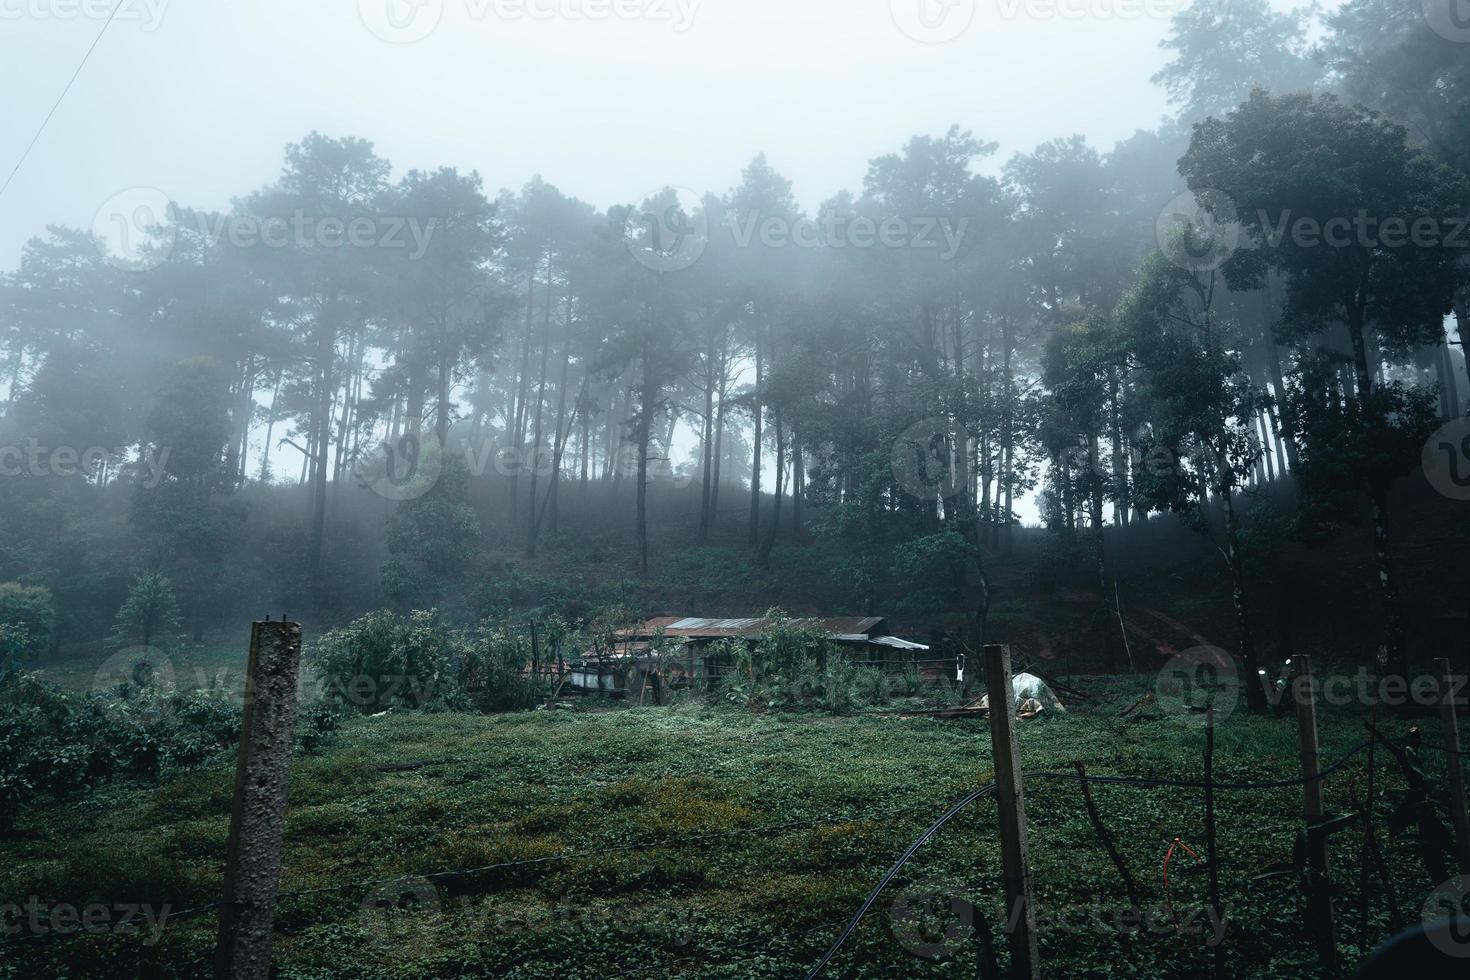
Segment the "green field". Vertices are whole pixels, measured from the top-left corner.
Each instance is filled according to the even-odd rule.
[[[277,975],[295,978],[462,976],[531,977],[802,977],[906,845],[952,802],[991,777],[986,723],[881,717],[765,716],[689,703],[673,707],[562,711],[493,716],[400,714],[353,720],[323,753],[294,761],[282,885],[283,897],[276,918]],[[205,767],[156,786],[114,782],[76,800],[27,810],[0,851],[0,902],[147,904],[170,912],[155,935],[68,934],[0,945],[0,976],[200,976],[209,972],[215,914],[173,915],[214,901],[219,893],[233,761],[225,755]],[[1204,854],[1204,806],[1197,790],[1097,786],[1099,808],[1139,886],[1143,912],[1161,915],[1170,898],[1180,919],[1131,935],[1106,925],[1129,900],[1086,815],[1076,783],[1032,780],[1027,801],[1045,975],[1174,977],[1207,970],[1211,962],[1205,876],[1182,851],[1172,862],[1169,898],[1160,878],[1165,851],[1176,836]],[[998,937],[1001,884],[994,801],[986,798],[963,813],[918,852],[833,964],[828,976],[977,976],[978,936],[946,945],[944,917],[917,923],[902,910],[966,895]],[[1227,976],[1314,975],[1318,960],[1302,928],[1304,899],[1295,878],[1252,879],[1268,865],[1291,858],[1302,792],[1292,789],[1220,793],[1219,836]],[[1199,778],[1204,735],[1151,708],[1120,719],[1145,686],[1116,680],[1101,703],[1021,723],[1023,763],[1029,771],[1068,769],[1079,758],[1093,775],[1126,774]],[[1295,721],[1248,718],[1242,709],[1217,732],[1217,778],[1244,781],[1296,776]],[[1359,957],[1358,831],[1333,839],[1344,959]],[[1399,901],[1412,920],[1433,885],[1408,838],[1387,844]],[[535,860],[417,883],[407,912],[388,914],[364,899],[405,892],[364,882]],[[1327,783],[1330,810],[1361,809],[1365,772],[1361,756]],[[1364,717],[1344,714],[1324,717],[1324,755],[1330,760],[1362,739]],[[1378,823],[1403,784],[1380,752]],[[1375,894],[1368,916],[1370,945],[1388,930],[1384,901]]]

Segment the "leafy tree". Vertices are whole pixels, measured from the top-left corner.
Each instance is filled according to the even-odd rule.
[[[1470,192],[1465,181],[1410,145],[1404,129],[1361,107],[1347,107],[1332,96],[1290,95],[1275,97],[1259,90],[1226,120],[1209,119],[1197,126],[1181,168],[1194,192],[1204,192],[1205,206],[1221,225],[1238,220],[1253,247],[1237,252],[1225,268],[1233,288],[1258,288],[1268,269],[1285,275],[1287,296],[1280,334],[1296,341],[1345,328],[1356,384],[1353,396],[1363,436],[1351,468],[1368,501],[1374,531],[1376,563],[1385,621],[1379,661],[1399,673],[1406,667],[1397,579],[1391,561],[1389,489],[1394,480],[1414,466],[1417,455],[1383,456],[1381,449],[1402,443],[1393,433],[1403,422],[1404,399],[1381,381],[1380,358],[1440,341],[1443,321],[1464,281],[1463,249],[1454,248],[1449,223],[1470,212]]]
[[[461,460],[446,456],[440,477],[425,495],[399,504],[388,524],[389,559],[382,568],[384,592],[398,607],[437,608],[451,592],[468,584],[480,550],[481,528],[474,510],[468,503],[468,475]]]
[[[50,591],[42,587],[29,587],[13,582],[0,583],[0,676],[44,653],[50,646],[56,627],[56,613]]]
[[[1152,77],[1181,108],[1182,117],[1191,121],[1224,114],[1246,100],[1253,89],[1261,88],[1276,92],[1297,92],[1311,89],[1322,73],[1312,56],[1307,39],[1309,9],[1277,11],[1268,0],[1232,0],[1227,4],[1198,0],[1174,16],[1170,35],[1159,46],[1174,53],[1171,62]]]
[[[454,669],[456,636],[439,624],[435,611],[415,611],[403,617],[384,611],[364,616],[345,626],[330,631],[314,644],[309,656],[324,684],[324,696],[328,701],[369,715],[396,707],[419,708],[455,703],[459,695]]]
[[[148,565],[167,571],[182,585],[183,608],[196,640],[201,638],[246,514],[242,504],[233,497],[238,472],[227,448],[232,441],[229,389],[219,364],[211,359],[197,359],[177,364],[165,378],[146,424],[146,449],[157,471],[137,480],[133,493],[131,519],[143,542]]]
[[[339,461],[347,458],[341,433],[334,433],[334,405],[339,393],[350,389],[362,364],[349,361],[345,371],[339,369],[339,340],[351,340],[362,332],[367,318],[364,305],[372,296],[380,268],[362,248],[342,248],[320,230],[367,220],[374,229],[380,227],[390,164],[376,155],[370,142],[355,138],[336,139],[314,132],[286,149],[286,163],[278,182],[246,198],[240,209],[264,228],[306,228],[307,233],[287,235],[288,247],[253,249],[261,274],[276,284],[276,317],[289,322],[301,342],[297,357],[306,364],[299,410],[306,420],[307,478],[310,484],[311,504],[306,563],[309,574],[319,572],[325,543],[329,478],[333,474],[332,445],[335,441]]]
[[[178,631],[180,624],[178,604],[170,580],[157,573],[145,573],[136,577],[130,587],[125,601],[116,616],[112,637],[115,646],[129,646],[135,643],[147,647],[171,639]]]
[[[1266,710],[1265,692],[1257,680],[1259,667],[1247,604],[1241,524],[1235,499],[1260,452],[1254,440],[1253,423],[1266,396],[1251,385],[1238,357],[1239,340],[1220,319],[1216,308],[1217,292],[1224,292],[1223,277],[1215,270],[1203,272],[1181,267],[1157,251],[1143,268],[1139,282],[1120,306],[1117,318],[1139,370],[1137,384],[1149,436],[1146,457],[1151,463],[1136,474],[1133,491],[1146,509],[1173,512],[1201,531],[1212,533],[1211,500],[1219,501],[1221,524],[1218,547],[1229,571],[1239,653],[1245,674],[1247,699],[1253,710]]]

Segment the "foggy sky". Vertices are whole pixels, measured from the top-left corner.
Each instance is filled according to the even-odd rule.
[[[724,193],[754,154],[765,151],[808,209],[840,189],[859,190],[868,159],[957,123],[1002,147],[986,170],[1047,139],[1079,132],[1104,149],[1169,112],[1164,94],[1147,80],[1166,60],[1157,46],[1181,0],[306,0],[124,0],[121,11],[0,204],[0,269],[14,269],[23,243],[53,222],[89,228],[99,207],[118,191],[155,186],[182,204],[213,209],[276,178],[285,145],[312,130],[369,138],[396,170],[450,165],[481,171],[489,193],[541,174],[564,191],[599,206],[632,202],[664,184]],[[0,64],[7,95],[0,112],[0,180],[8,173],[102,24],[112,0],[0,0]],[[973,19],[958,39],[925,44],[905,34],[922,5],[944,32]],[[437,19],[438,27],[416,43],[390,44],[371,28],[407,40]]]

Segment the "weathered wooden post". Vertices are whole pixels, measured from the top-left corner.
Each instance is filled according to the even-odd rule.
[[[985,648],[990,727],[997,793],[1007,919],[1005,930],[1008,936],[1011,977],[1034,980],[1040,976],[1035,911],[1032,904],[1028,841],[1019,753],[1015,727],[1015,704],[1009,646],[988,644]]]
[[[1206,711],[1206,737],[1204,767],[1204,799],[1209,898],[1217,923],[1224,923],[1224,918],[1220,890],[1215,802],[1214,765],[1215,741],[1215,711],[1212,696]],[[1222,943],[1216,943],[1213,949],[1213,975],[1218,979],[1224,977],[1224,947]]]
[[[1441,716],[1448,774],[1451,813],[1454,826],[1456,856],[1461,874],[1470,874],[1470,818],[1467,814],[1466,785],[1463,767],[1462,748],[1458,728],[1456,698],[1459,692],[1450,660],[1446,658],[1438,660],[1441,688]]]
[[[253,623],[224,883],[215,966],[215,980],[267,980],[269,974],[274,910],[280,868],[287,799],[288,770],[294,735],[295,702],[301,652],[300,624],[270,621]]]
[[[1300,754],[1304,783],[1304,809],[1307,826],[1308,862],[1310,870],[1309,911],[1309,926],[1325,965],[1334,973],[1337,968],[1337,951],[1333,904],[1330,887],[1326,831],[1320,826],[1324,821],[1319,741],[1315,708],[1316,692],[1309,656],[1299,656],[1294,660],[1297,669],[1295,696],[1299,728]]]

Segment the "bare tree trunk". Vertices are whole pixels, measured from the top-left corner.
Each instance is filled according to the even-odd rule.
[[[566,412],[570,348],[569,341],[560,370],[558,401],[550,482],[542,509],[543,515],[549,507],[551,533],[556,533],[559,521],[558,498],[562,463],[565,446],[576,423],[576,412],[584,400],[589,376],[584,375],[571,419],[566,421]],[[537,525],[532,527],[530,552],[534,555],[540,520],[538,516]]]
[[[336,334],[335,325],[335,301],[329,301],[323,316],[325,323],[318,323],[317,368],[318,389],[312,428],[316,434],[317,444],[311,460],[311,516],[307,566],[308,573],[314,578],[320,571],[324,547],[327,492],[327,470],[334,389],[333,378]]]
[[[1004,548],[1007,555],[1011,554],[1013,547],[1013,483],[1014,405],[1015,397],[1012,359],[1014,344],[1012,323],[1007,317],[1002,328],[1003,361],[1002,376],[1002,414],[1001,423],[1002,459],[1000,476],[1004,499]]]
[[[532,263],[527,275],[526,309],[512,419],[510,420],[509,447],[515,457],[508,490],[509,496],[509,518],[512,523],[517,511],[520,473],[524,462],[523,457],[529,387],[530,357],[533,334],[535,269],[540,259]]]
[[[1121,415],[1121,383],[1117,366],[1109,369],[1110,438],[1112,443],[1111,460],[1111,474],[1114,485],[1113,513],[1115,525],[1125,528],[1128,524],[1130,495],[1127,491],[1127,476],[1125,464]]]
[[[718,377],[719,381],[718,402],[715,431],[715,442],[713,452],[713,472],[711,480],[710,510],[712,526],[718,522],[718,510],[720,489],[723,472],[723,448],[726,420],[728,385],[728,359],[729,335],[727,330],[724,336],[720,352]]]
[[[539,374],[536,390],[532,449],[529,457],[530,471],[528,518],[528,534],[526,552],[528,556],[535,554],[535,540],[539,523],[537,490],[540,476],[545,394],[549,356],[551,328],[550,322],[553,303],[553,270],[551,257],[548,253],[546,300],[540,340],[540,355]]]
[[[706,353],[706,364],[704,392],[704,407],[701,446],[701,506],[698,539],[702,543],[708,540],[711,521],[712,484],[714,463],[714,450],[713,441],[716,353],[713,334],[711,335],[709,348]]]
[[[636,505],[636,530],[638,542],[640,574],[646,578],[648,574],[647,518],[646,502],[647,496],[649,447],[656,390],[652,373],[651,339],[646,333],[643,345],[643,371],[641,403],[638,419],[636,440],[638,447]],[[648,333],[651,333],[651,310],[649,314],[650,323]]]
[[[235,430],[227,463],[237,481],[244,479],[247,465],[249,439],[254,413],[254,393],[257,374],[257,364],[255,354],[247,355],[234,416]]]
[[[1117,671],[1116,645],[1112,639],[1112,622],[1115,612],[1109,602],[1108,579],[1103,522],[1103,510],[1104,506],[1102,480],[1099,474],[1100,465],[1099,438],[1095,433],[1088,433],[1088,484],[1089,522],[1091,526],[1096,574],[1099,582],[1100,607],[1104,615],[1104,631],[1106,654],[1110,671]]]
[[[274,427],[278,414],[278,401],[284,372],[284,368],[278,368],[274,384],[271,404],[268,415],[266,436],[263,451],[259,478],[262,483],[268,483],[271,474],[270,463]]]
[[[1252,711],[1264,712],[1267,707],[1264,689],[1262,685],[1253,635],[1250,626],[1244,587],[1244,577],[1239,549],[1239,531],[1234,507],[1231,475],[1228,467],[1222,467],[1221,490],[1225,544],[1225,554],[1232,584],[1232,604],[1236,620],[1238,641],[1248,704]]]
[[[1404,676],[1407,670],[1399,596],[1390,558],[1391,544],[1387,481],[1370,474],[1367,487],[1374,535],[1375,561],[1379,577],[1380,593],[1384,608],[1384,629],[1378,657],[1380,668],[1396,676]],[[1352,344],[1360,401],[1366,405],[1374,390],[1365,334],[1365,320],[1362,305],[1350,309],[1349,333]]]
[[[579,461],[580,470],[579,477],[579,497],[585,500],[589,479],[591,463],[590,418],[591,412],[587,410],[579,397],[579,403],[575,410],[580,412],[580,425],[581,431]],[[585,393],[589,387],[590,369],[584,371],[584,377],[582,389]]]
[[[451,381],[456,353],[450,341],[447,320],[441,319],[437,372],[437,392],[435,433],[441,449],[447,449],[449,425]]]
[[[776,408],[774,415],[774,422],[777,441],[775,463],[776,470],[775,497],[772,519],[766,530],[758,555],[758,563],[761,568],[769,568],[771,555],[774,545],[781,517],[783,490],[783,481],[785,469],[785,433],[780,409]]]
[[[1460,417],[1461,407],[1455,370],[1448,341],[1437,347],[1437,369],[1445,418],[1452,419]]]
[[[803,533],[803,501],[805,476],[803,452],[794,425],[791,434],[791,485],[792,507],[792,536],[799,540]]]
[[[1270,377],[1270,382],[1275,394],[1273,420],[1278,439],[1282,444],[1287,469],[1294,471],[1298,468],[1298,458],[1294,435],[1295,429],[1294,421],[1289,414],[1291,408],[1287,395],[1281,363],[1281,351],[1268,327],[1266,332],[1264,358]],[[1268,320],[1274,317],[1274,302],[1270,300],[1270,289],[1266,291],[1268,305],[1265,314]]]
[[[762,346],[758,335],[755,346],[756,390],[753,396],[752,407],[754,423],[753,446],[753,466],[751,480],[751,500],[748,539],[750,544],[755,544],[759,537],[762,441],[762,409],[760,388],[763,382],[763,367]]]

